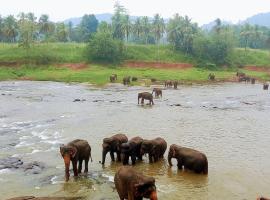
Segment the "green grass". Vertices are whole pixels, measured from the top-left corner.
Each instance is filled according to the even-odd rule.
[[[270,67],[270,51],[265,50],[261,50],[247,49],[246,51],[243,49],[235,49],[234,53],[232,54],[232,58],[231,58],[233,62],[236,66],[245,66],[249,65],[254,66],[259,66]]]
[[[103,85],[109,82],[109,76],[114,73],[118,74],[118,82],[121,82],[124,76],[134,76],[140,79],[139,84],[144,83],[149,84],[151,78],[155,78],[160,81],[169,80],[177,80],[185,82],[202,82],[207,81],[208,73],[215,73],[217,80],[225,80],[235,76],[235,72],[229,71],[211,71],[195,68],[190,69],[186,70],[167,70],[148,68],[139,68],[111,67],[91,66],[85,69],[81,70],[72,70],[68,68],[61,68],[50,66],[46,67],[34,66],[26,66],[26,65],[18,68],[0,67],[0,80],[19,79],[26,79],[42,81],[49,80],[49,81],[72,82],[86,82],[95,84],[99,85]],[[265,75],[257,74],[257,75],[261,76]],[[252,74],[255,76],[256,74]]]
[[[19,48],[17,44],[12,44],[0,43],[0,62],[7,62],[30,63],[42,64],[53,63],[73,62],[71,63],[79,62],[85,62],[84,53],[84,48],[86,44],[70,43],[52,43],[36,44],[28,50],[27,49]]]
[[[78,63],[85,62],[84,51],[86,44],[70,43],[61,43],[35,44],[31,49],[27,50],[19,48],[17,44],[6,44],[0,43],[0,80],[19,79],[44,80],[68,82],[87,82],[102,85],[108,83],[109,77],[112,73],[118,73],[119,83],[124,76],[137,76],[140,80],[147,79],[145,84],[149,83],[150,78],[155,78],[161,81],[168,80],[178,80],[186,82],[207,81],[208,73],[215,73],[217,80],[228,80],[235,76],[236,68],[231,68],[227,70],[222,69],[214,71],[200,68],[194,68],[186,70],[182,70],[143,68],[129,68],[117,66],[98,66],[91,64],[91,66],[82,70],[72,70],[68,68],[57,68],[55,64],[60,63]],[[181,62],[196,63],[196,59],[179,52],[175,52],[168,46],[160,45],[159,47],[152,45],[128,45],[126,48],[126,55],[128,60],[149,61],[172,62]],[[237,66],[242,65],[270,66],[270,52],[263,50],[251,50],[235,49],[232,59]],[[249,75],[264,80],[269,80],[269,74],[262,72],[258,72],[244,71]],[[15,68],[7,64],[13,62],[18,63]],[[2,66],[6,64],[9,66]]]

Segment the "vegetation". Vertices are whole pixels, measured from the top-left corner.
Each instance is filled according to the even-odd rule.
[[[87,47],[86,52],[86,57],[91,61],[97,62],[118,63],[123,59],[123,43],[119,40],[113,39],[112,35],[109,33],[103,32],[99,32],[101,33],[96,33],[90,40]]]
[[[48,15],[41,15],[38,20],[33,13],[21,13],[17,18],[11,15],[6,17],[0,17],[0,67],[4,66],[0,71],[0,79],[28,77],[35,80],[39,80],[76,81],[82,82],[87,81],[101,83],[105,83],[109,74],[116,69],[120,75],[127,72],[127,68],[110,69],[111,65],[127,60],[140,61],[191,63],[198,68],[181,71],[177,71],[150,69],[129,69],[130,73],[143,78],[153,75],[160,80],[168,79],[193,80],[205,80],[209,70],[216,70],[217,76],[221,78],[229,77],[231,73],[223,69],[233,70],[237,67],[249,65],[270,67],[270,54],[268,50],[270,46],[270,29],[265,27],[246,25],[223,25],[220,19],[216,19],[214,28],[209,31],[203,30],[187,16],[176,14],[169,20],[164,20],[159,14],[155,14],[152,18],[145,16],[132,19],[125,8],[116,2],[111,23],[103,22],[98,22],[94,15],[84,15],[79,26],[68,24],[51,22]],[[79,72],[68,69],[54,68],[60,63],[107,63],[108,69],[101,67],[89,68]],[[267,74],[254,72],[254,76],[258,76],[264,79],[268,78]],[[13,65],[20,68],[9,69],[5,67]],[[52,70],[54,74],[49,75]]]

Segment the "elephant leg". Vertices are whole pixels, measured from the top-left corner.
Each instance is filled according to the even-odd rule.
[[[117,152],[117,161],[120,162],[121,162],[121,153],[119,152]]]
[[[152,156],[153,158],[152,154],[149,154],[149,163],[152,163],[153,161]]]
[[[183,164],[181,159],[177,159],[177,163],[178,169],[181,169],[182,171]]]
[[[75,160],[72,161],[73,168],[74,176],[78,176],[77,163],[77,161]]]
[[[158,155],[154,155],[153,158],[154,158],[154,162],[157,162],[159,159]]]
[[[82,168],[82,164],[83,160],[81,160],[83,159],[79,160],[78,172],[80,175]]]
[[[114,152],[112,151],[110,151],[111,160],[114,161],[115,161],[114,154]]]
[[[132,165],[135,165],[136,161],[136,157],[135,154],[133,154],[131,155]]]
[[[87,159],[85,159],[85,168],[84,172],[87,173],[88,171],[88,166],[89,158]]]
[[[141,104],[144,104],[144,98],[141,99]]]

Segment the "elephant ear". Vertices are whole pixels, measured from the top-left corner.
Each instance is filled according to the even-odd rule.
[[[61,145],[60,148],[60,152],[63,157],[64,154],[64,145]]]
[[[70,150],[70,154],[73,159],[75,157],[77,152],[77,148],[73,147],[71,147]]]

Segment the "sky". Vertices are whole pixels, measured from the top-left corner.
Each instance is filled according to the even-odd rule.
[[[162,17],[167,18],[172,17],[175,13],[179,13],[181,15],[187,15],[191,18],[193,22],[197,22],[201,25],[219,18],[236,23],[237,22],[258,13],[266,12],[270,12],[270,0],[119,0],[120,4],[124,6],[130,15],[139,16],[152,16],[157,13],[161,14]],[[16,15],[22,12],[33,12],[38,17],[42,14],[48,14],[51,20],[57,22],[73,17],[80,17],[87,14],[113,13],[113,7],[116,1],[114,0],[0,0],[0,15],[5,16],[10,15],[8,14]]]

